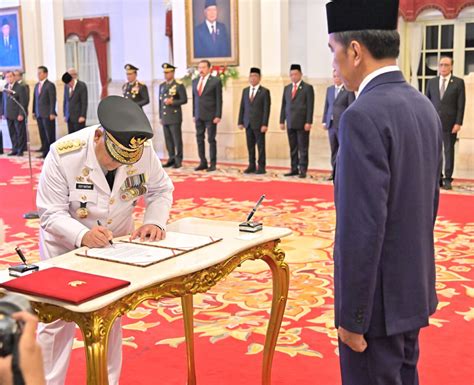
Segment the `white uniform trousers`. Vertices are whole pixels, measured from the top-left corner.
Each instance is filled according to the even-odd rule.
[[[66,377],[70,359],[76,327],[75,323],[58,320],[48,324],[40,323],[38,327],[38,341],[42,349],[46,382],[47,385],[64,385]],[[118,385],[119,381],[122,363],[122,335],[121,320],[120,318],[115,321],[110,333],[108,343],[108,354],[107,356],[109,385]]]

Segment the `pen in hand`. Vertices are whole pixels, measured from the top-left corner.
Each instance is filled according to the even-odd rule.
[[[112,240],[108,240],[109,244],[113,247],[114,245]],[[101,222],[99,221],[101,220],[97,220],[97,224],[98,226],[102,226]]]

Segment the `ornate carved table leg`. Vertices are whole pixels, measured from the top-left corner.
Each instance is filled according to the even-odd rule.
[[[193,311],[193,297],[191,293],[182,297],[181,298],[182,304],[183,318],[184,322],[186,343],[187,353],[187,357],[188,379],[187,385],[195,385],[196,383],[195,363],[194,356],[194,334]]]
[[[284,261],[285,256],[283,251],[277,248],[276,243],[273,252],[269,253],[261,258],[271,267],[273,282],[273,295],[271,313],[266,336],[263,359],[262,382],[263,385],[271,385],[271,371],[273,358],[278,337],[285,309],[288,296],[289,284],[289,270],[288,266]]]

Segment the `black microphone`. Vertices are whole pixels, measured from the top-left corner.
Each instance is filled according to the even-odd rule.
[[[9,93],[13,95],[17,94],[16,93],[15,91],[7,88],[4,88],[3,92],[5,92]]]

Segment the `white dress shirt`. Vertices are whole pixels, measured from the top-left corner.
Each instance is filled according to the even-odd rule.
[[[212,22],[209,22],[206,18],[206,24],[208,28],[210,34],[212,35],[212,29],[214,29],[214,31],[217,35],[217,28],[216,21]]]
[[[442,87],[443,79],[446,79],[445,86],[445,92],[448,87],[451,77],[451,72],[448,76],[444,77],[440,75],[439,80],[439,87],[440,93]]]
[[[400,68],[396,65],[389,65],[391,66],[386,66],[379,69],[373,72],[366,76],[360,85],[358,90],[356,94],[356,98],[358,98],[360,94],[361,94],[363,90],[372,80],[381,75],[386,73],[400,71]]]
[[[260,84],[259,84],[255,86],[251,86],[250,84],[249,96],[249,100],[253,94],[254,99],[260,86]]]

